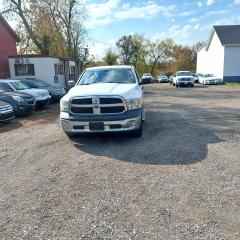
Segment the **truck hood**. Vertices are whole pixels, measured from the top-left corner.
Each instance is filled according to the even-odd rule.
[[[100,84],[84,85],[80,85],[73,87],[63,99],[67,100],[73,97],[77,97],[96,96],[120,96],[124,98],[125,99],[137,98],[141,98],[141,89],[139,85],[137,84],[128,84],[108,83],[102,83]]]
[[[30,88],[32,89],[21,90],[17,91],[21,93],[26,93],[36,97],[40,96],[41,94],[48,95],[49,95],[48,91],[44,89],[38,89]]]

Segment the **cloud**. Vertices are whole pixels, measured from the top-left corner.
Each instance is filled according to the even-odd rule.
[[[205,16],[219,15],[223,15],[230,12],[228,11],[230,10],[217,10],[215,11],[210,11],[205,14]]]
[[[230,25],[239,24],[240,20],[240,16],[238,15],[231,15],[231,16],[226,18],[222,18],[218,20],[217,20],[212,24],[215,25]]]
[[[94,3],[89,3],[87,0],[87,8],[88,18],[86,26],[88,28],[92,28],[96,26],[109,24],[110,23],[113,21],[112,14],[113,11],[119,7],[120,0],[108,0],[98,4]]]
[[[209,6],[215,3],[215,0],[207,0],[207,5]]]
[[[115,14],[115,17],[118,19],[150,19],[159,14],[161,14],[166,17],[171,17],[172,15],[173,9],[174,11],[175,6],[172,5],[168,6],[163,6],[159,5],[154,2],[149,1],[148,3],[144,5],[139,7],[134,7],[126,6],[124,10],[121,10]]]
[[[97,59],[95,60],[101,60],[104,56],[104,54],[108,48],[113,48],[114,44],[115,44],[115,40],[107,40],[105,41],[96,41],[89,44],[89,51],[90,55],[95,55],[93,56]]]
[[[179,16],[187,17],[193,14],[193,12],[191,11],[186,11],[179,13],[178,17]]]
[[[235,0],[234,3],[236,4],[240,4],[240,0]]]
[[[115,21],[119,21],[129,19],[151,19],[160,14],[165,17],[169,17],[173,16],[173,12],[175,8],[175,5],[164,6],[158,4],[154,1],[143,2],[140,6],[133,6],[129,3],[121,4],[121,0],[107,0],[102,3],[90,3],[88,0],[87,4],[88,20],[86,26],[88,28],[93,28],[102,25],[106,25],[111,23]]]
[[[199,8],[203,7],[203,3],[199,1],[198,3],[197,3]]]
[[[195,18],[191,18],[189,21],[189,22],[194,23],[198,22],[200,20],[198,18],[194,17]]]
[[[163,39],[167,37],[173,38],[175,42],[187,45],[190,45],[195,43],[199,41],[203,41],[207,39],[209,34],[210,28],[211,26],[202,25],[194,23],[195,24],[188,24],[183,26],[176,24],[178,25],[174,25],[166,32],[161,32],[154,36],[156,37],[153,38]]]

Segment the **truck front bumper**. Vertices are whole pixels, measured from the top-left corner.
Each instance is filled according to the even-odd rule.
[[[181,87],[184,86],[193,86],[194,84],[194,82],[186,81],[179,81],[178,80],[177,85]]]
[[[97,115],[87,116],[72,116],[67,113],[62,112],[60,116],[60,120],[62,128],[63,128],[64,132],[69,133],[78,133],[111,132],[125,132],[139,129],[141,125],[142,117],[142,109],[133,110],[120,114],[114,114],[101,116],[101,115],[95,116]],[[102,125],[103,127],[99,129],[95,129],[91,128],[91,125],[98,123]]]

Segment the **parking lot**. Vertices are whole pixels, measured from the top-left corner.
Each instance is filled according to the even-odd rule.
[[[59,104],[50,105],[47,109],[38,111],[28,117],[15,119],[12,123],[0,127],[0,239],[142,239],[211,239],[231,240],[240,239],[240,86],[206,86],[198,85],[194,88],[175,88],[167,84],[154,84],[145,88],[145,99],[146,119],[143,137],[138,139],[123,135],[97,135],[85,136],[69,139],[62,131],[59,125]]]

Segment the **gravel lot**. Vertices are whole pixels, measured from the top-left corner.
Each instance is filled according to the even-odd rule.
[[[58,105],[53,105],[44,111],[40,111],[24,119],[19,119],[9,125],[0,126],[0,240],[19,239],[47,239],[51,240],[74,239],[148,239],[165,240],[172,239],[193,240],[197,239],[212,240],[240,239],[240,93],[240,87],[222,86],[198,86],[194,88],[183,88],[177,89],[166,84],[160,84],[145,87],[145,95],[146,121],[144,125],[144,134],[141,140],[119,135],[94,135],[70,139],[62,132],[58,122]]]

